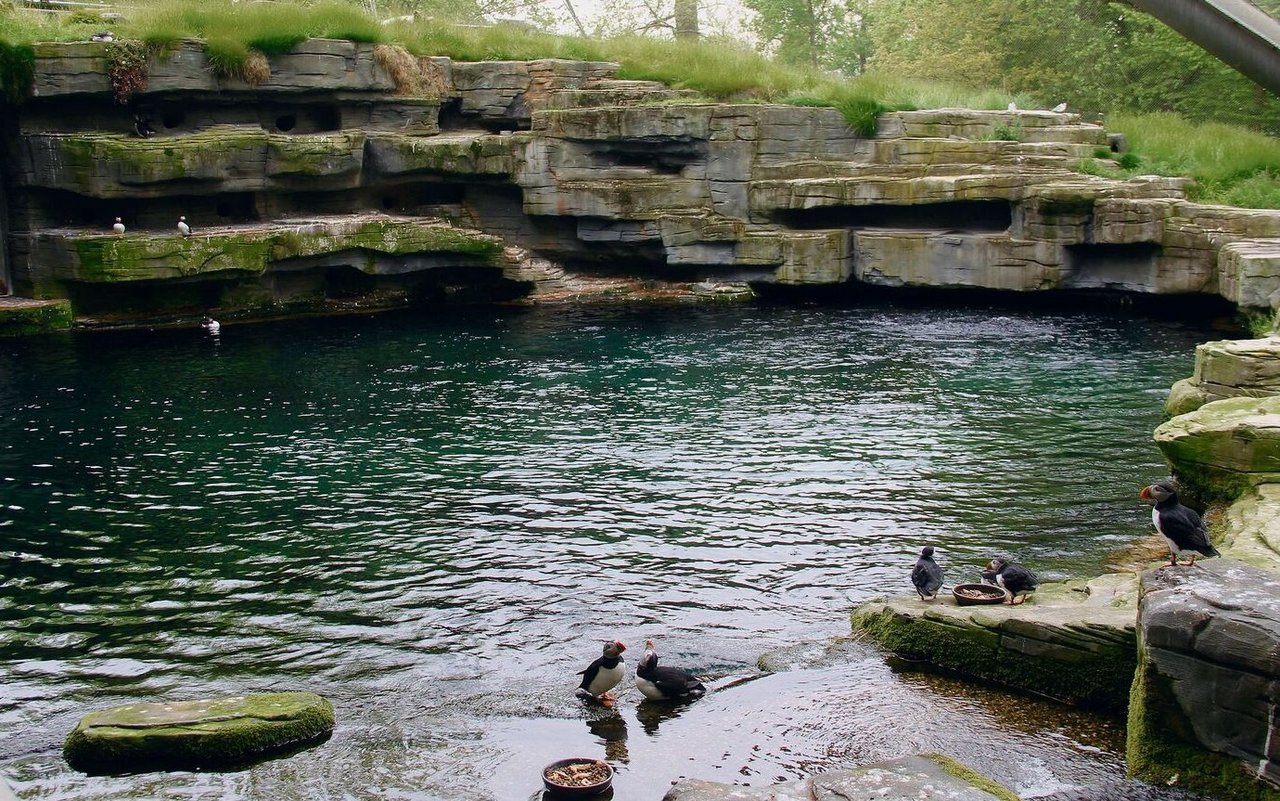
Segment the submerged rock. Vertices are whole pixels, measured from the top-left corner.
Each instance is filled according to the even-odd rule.
[[[167,703],[134,704],[91,713],[83,718],[64,743],[64,756],[73,768],[91,774],[114,774],[159,770],[185,770],[233,767],[329,736],[336,722],[332,705],[319,695],[307,692],[284,692]]]
[[[803,780],[756,788],[698,780],[684,780],[675,785],[666,795],[663,801],[807,801],[814,799],[875,799],[879,801],[903,801],[919,799],[946,799],[950,801],[1017,801],[1016,795],[1002,786],[953,760],[935,753],[878,763],[853,770],[825,773]]]

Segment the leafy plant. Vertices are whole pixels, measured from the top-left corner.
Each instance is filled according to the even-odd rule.
[[[24,100],[32,84],[34,77],[34,49],[30,43],[20,42],[12,42],[0,39],[0,88],[4,99],[16,105]]]
[[[1003,124],[995,126],[992,133],[992,138],[995,140],[1020,142],[1024,140],[1025,135],[1023,127],[1020,121],[1016,120],[1009,124]]]
[[[144,90],[147,86],[149,75],[149,50],[143,42],[134,40],[115,40],[106,45],[106,61],[108,69],[108,75],[116,102],[123,106],[129,103],[134,93]]]
[[[1124,170],[1130,171],[1138,169],[1141,165],[1142,161],[1140,157],[1135,153],[1131,152],[1126,152],[1117,159],[1117,163],[1120,168]]]

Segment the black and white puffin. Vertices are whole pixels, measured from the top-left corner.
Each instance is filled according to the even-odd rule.
[[[995,584],[1006,592],[1005,604],[1021,604],[1025,599],[1026,593],[1033,591],[1038,587],[1039,581],[1035,574],[1023,566],[1000,557],[992,559],[981,573],[982,578],[985,582]]]
[[[1180,564],[1179,556],[1190,553],[1190,560],[1185,564],[1194,566],[1197,555],[1209,557],[1220,555],[1210,542],[1207,528],[1200,515],[1190,508],[1180,504],[1174,483],[1166,478],[1143,488],[1140,493],[1140,498],[1154,504],[1152,519],[1157,531],[1165,538],[1171,553],[1171,566]]]
[[[911,580],[922,600],[933,600],[942,586],[944,581],[942,568],[933,559],[934,550],[933,546],[926,546],[922,550],[911,572]]]
[[[609,691],[619,684],[625,676],[625,665],[621,655],[627,648],[621,641],[609,641],[604,644],[602,656],[594,661],[585,669],[577,674],[583,677],[577,692],[579,696],[595,699],[607,706],[611,705],[614,699]]]
[[[190,237],[192,230],[190,226],[186,221],[184,216],[180,216],[176,226],[180,234],[185,237]]]
[[[646,639],[645,644],[645,651],[636,668],[636,686],[647,699],[658,701],[673,701],[690,700],[703,696],[706,691],[705,687],[696,677],[681,669],[669,667],[659,667],[656,647],[652,639]]]

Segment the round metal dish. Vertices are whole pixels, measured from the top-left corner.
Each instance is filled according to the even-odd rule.
[[[994,585],[975,583],[956,584],[952,591],[958,605],[962,606],[992,604],[1002,603],[1006,597],[1005,591],[1001,588]]]
[[[557,797],[570,798],[583,798],[595,796],[603,793],[611,787],[614,774],[612,767],[602,760],[580,757],[559,760],[544,767],[542,774],[544,785],[549,792]],[[606,775],[604,779],[585,785],[575,785],[560,783],[548,775],[559,768],[570,768],[577,765],[594,767],[598,773],[602,767]]]

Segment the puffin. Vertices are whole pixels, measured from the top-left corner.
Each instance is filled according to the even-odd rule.
[[[1038,587],[1039,581],[1035,574],[1023,566],[1001,557],[996,557],[989,562],[981,575],[984,582],[994,584],[1006,592],[1005,603],[1013,605],[1023,603],[1026,593],[1033,591]]]
[[[185,222],[185,216],[180,216],[177,223],[177,227],[182,236],[187,237],[191,236],[191,227]]]
[[[140,114],[134,114],[134,130],[138,137],[143,138],[149,138],[157,132],[147,118]]]
[[[612,705],[614,698],[609,692],[622,681],[625,675],[625,665],[621,655],[627,648],[621,641],[608,641],[604,643],[602,656],[594,661],[578,674],[583,677],[576,694],[582,697],[588,697],[599,701],[606,706]]]
[[[210,335],[217,335],[220,331],[220,323],[216,320],[205,314],[200,326]]]
[[[911,580],[922,601],[934,600],[944,581],[943,572],[939,565],[933,559],[934,547],[926,546],[922,550],[911,572]]]
[[[690,700],[701,697],[706,691],[705,687],[699,680],[689,673],[680,669],[669,667],[659,667],[656,647],[652,639],[646,639],[645,644],[645,651],[636,668],[636,686],[647,699],[657,701],[677,701]]]
[[[1197,555],[1209,557],[1220,555],[1210,542],[1207,528],[1200,515],[1190,508],[1180,504],[1174,483],[1166,478],[1145,487],[1140,492],[1140,499],[1154,504],[1152,518],[1155,527],[1167,542],[1171,555],[1170,566],[1180,565],[1179,556],[1190,553],[1190,558],[1186,565],[1194,566]]]
[[[112,228],[116,235],[120,236],[124,235],[126,228],[122,221],[122,218],[116,216]]]

